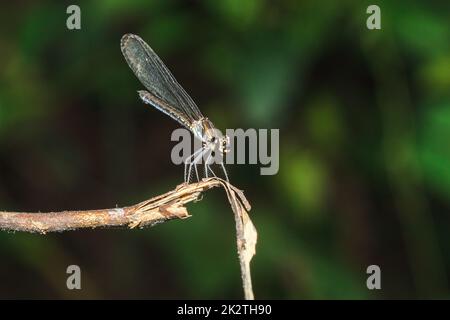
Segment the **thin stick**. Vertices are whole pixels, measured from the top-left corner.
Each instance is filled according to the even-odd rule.
[[[126,227],[133,228],[138,227],[150,226],[170,220],[175,219],[182,219],[190,217],[186,208],[185,204],[199,199],[201,193],[213,187],[221,185],[217,181],[209,180],[187,185],[185,184],[180,185],[174,190],[134,205],[120,208],[79,211],[67,211],[44,213],[0,212],[0,230],[13,231],[35,232],[44,234],[48,232],[59,232],[84,228],[115,227]]]
[[[202,192],[221,185],[225,190],[235,216],[237,237],[237,245],[244,291],[245,299],[254,299],[250,271],[250,261],[254,254],[257,237],[256,231],[247,213],[250,209],[250,205],[241,191],[222,179],[216,178],[209,178],[197,183],[187,184],[181,184],[171,191],[134,205],[120,208],[79,211],[67,211],[44,213],[0,212],[0,230],[13,231],[34,232],[44,234],[51,232],[60,232],[85,228],[126,227],[130,228],[152,226],[174,219],[184,219],[190,217],[185,205],[190,202],[199,200]]]

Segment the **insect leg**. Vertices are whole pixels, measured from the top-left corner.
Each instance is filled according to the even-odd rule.
[[[199,158],[200,159],[203,155],[205,151],[206,153],[207,149],[202,148],[201,151],[201,153],[196,156],[193,161],[189,164],[188,175],[188,182],[189,182],[191,174],[192,168],[192,166],[194,166],[196,173],[197,178],[198,182],[200,180],[198,174],[197,168],[196,166]]]
[[[187,169],[190,162],[191,164],[191,159],[197,155],[197,154],[203,150],[203,148],[200,148],[187,158],[185,159],[184,164],[185,164],[184,171],[184,179],[186,183],[189,183],[189,179],[191,177],[186,174],[188,174]],[[190,175],[190,172],[189,173]]]

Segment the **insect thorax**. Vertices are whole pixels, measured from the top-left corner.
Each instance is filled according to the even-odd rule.
[[[195,136],[201,140],[204,144],[204,146],[209,148],[214,149],[218,148],[222,153],[227,144],[227,138],[223,136],[221,132],[217,129],[215,127],[211,121],[207,118],[203,118],[198,120],[193,123],[192,130]]]

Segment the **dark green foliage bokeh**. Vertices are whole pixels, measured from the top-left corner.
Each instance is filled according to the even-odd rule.
[[[449,298],[450,257],[450,10],[447,2],[378,1],[382,14],[382,30],[367,30],[367,1],[264,1],[252,0],[190,1],[80,1],[82,30],[71,31],[66,28],[66,8],[72,1],[23,1],[0,4],[0,210],[33,212],[125,206],[164,192],[182,182],[183,168],[170,163],[171,133],[178,125],[167,116],[139,102],[136,91],[143,88],[124,61],[118,45],[122,34],[130,32],[138,34],[152,46],[204,112],[220,128],[280,128],[280,170],[276,176],[261,176],[257,165],[229,165],[230,180],[245,191],[253,206],[251,216],[259,232],[258,251],[252,263],[256,298],[297,299]],[[45,236],[0,232],[0,298],[242,298],[242,292],[235,243],[234,219],[222,190],[209,191],[201,202],[188,206],[193,217],[142,230],[86,230]],[[72,263],[82,267],[82,291],[66,290],[66,267]],[[382,291],[366,290],[366,268],[373,263],[382,269]]]

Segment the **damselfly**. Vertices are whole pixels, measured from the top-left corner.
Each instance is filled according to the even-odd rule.
[[[138,91],[139,95],[143,102],[152,106],[166,114],[174,119],[191,131],[196,137],[202,141],[202,147],[184,160],[185,167],[184,174],[184,178],[185,182],[189,183],[192,171],[194,170],[198,181],[199,179],[197,165],[204,159],[204,168],[205,176],[208,177],[210,173],[216,176],[210,165],[215,160],[220,159],[219,163],[223,170],[226,179],[228,182],[228,176],[223,161],[223,155],[227,150],[229,139],[227,136],[223,136],[214,126],[208,118],[204,117],[192,99],[176,80],[172,74],[153,50],[139,36],[131,34],[125,34],[121,40],[121,50],[129,66],[140,81],[145,86],[148,91],[142,90]],[[220,158],[215,155],[219,153]]]

